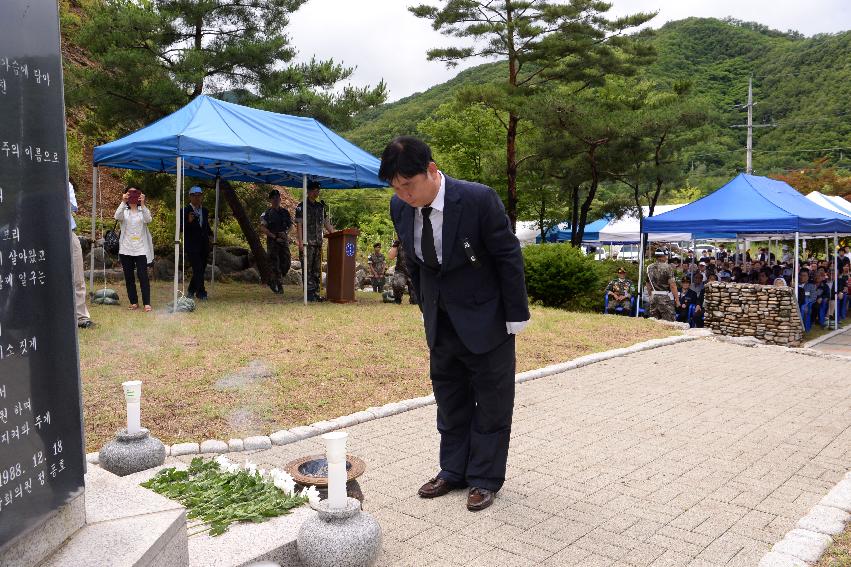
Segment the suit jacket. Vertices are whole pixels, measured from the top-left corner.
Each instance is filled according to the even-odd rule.
[[[680,303],[683,308],[687,309],[690,305],[699,303],[699,297],[697,293],[694,289],[689,289],[684,292],[681,289],[679,296]]]
[[[206,251],[209,245],[209,240],[213,235],[211,224],[212,220],[206,207],[202,207],[203,218],[204,222],[202,227],[197,216],[190,222],[188,220],[188,214],[194,210],[190,204],[183,208],[183,218],[185,234],[185,241],[187,248],[198,250]]]
[[[530,319],[525,281],[523,259],[518,239],[512,232],[502,202],[492,189],[483,185],[454,179],[446,176],[442,234],[442,264],[439,271],[425,265],[414,252],[414,221],[416,209],[395,196],[391,200],[390,209],[395,228],[405,252],[405,261],[423,313],[427,341],[430,348],[435,345],[439,304],[445,309],[459,337],[466,348],[477,355],[489,352],[504,342],[508,337],[505,323],[525,321]]]

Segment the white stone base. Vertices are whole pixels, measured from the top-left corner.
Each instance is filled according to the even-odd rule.
[[[132,476],[118,477],[96,466],[90,466],[85,476],[86,492],[85,504],[86,524],[78,531],[57,551],[43,562],[39,567],[89,567],[95,565],[109,565],[113,567],[174,567],[187,565],[189,560],[185,510],[181,505],[140,487],[137,482],[130,480]]]

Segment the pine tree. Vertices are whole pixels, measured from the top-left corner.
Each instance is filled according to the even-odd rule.
[[[490,104],[496,111],[508,114],[503,123],[506,133],[506,172],[508,200],[506,208],[513,229],[517,219],[517,180],[518,166],[517,147],[518,125],[523,117],[523,108],[530,92],[554,82],[573,84],[577,91],[602,84],[607,73],[627,74],[652,54],[652,48],[623,35],[626,31],[650,20],[656,14],[642,13],[611,20],[604,16],[612,5],[594,0],[571,0],[567,2],[523,0],[443,0],[441,8],[424,4],[408,9],[415,15],[432,21],[432,27],[446,35],[473,40],[474,46],[438,48],[427,51],[429,60],[441,60],[452,66],[463,60],[475,57],[507,59],[508,65],[507,81],[497,90],[482,90],[467,98]]]
[[[359,110],[382,103],[386,97],[386,85],[382,82],[374,87],[358,88],[347,86],[337,93],[335,87],[350,77],[354,69],[329,60],[294,63],[297,51],[286,34],[289,18],[307,0],[100,0],[91,0],[86,9],[87,16],[77,35],[77,42],[86,48],[95,63],[70,80],[69,104],[85,106],[94,113],[95,123],[105,130],[148,123],[181,107],[200,94],[213,94],[232,101],[284,113],[314,116],[333,128],[346,127],[351,116]]]

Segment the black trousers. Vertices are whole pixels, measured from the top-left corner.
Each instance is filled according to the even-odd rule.
[[[136,287],[135,278],[137,273],[141,290],[143,305],[150,305],[150,287],[147,266],[147,258],[145,255],[137,256],[131,256],[120,254],[120,260],[123,268],[128,298],[130,304],[138,304],[138,297]]]
[[[186,246],[186,257],[190,264],[192,270],[192,274],[187,291],[188,295],[196,295],[199,297],[203,297],[207,295],[205,288],[205,272],[208,259],[208,251],[206,246],[196,246]]]
[[[497,491],[502,487],[505,479],[515,392],[515,340],[513,335],[492,351],[484,354],[472,354],[462,343],[445,312],[439,311],[437,340],[430,353],[430,366],[432,383],[437,405],[437,427],[440,434],[440,477],[453,483]]]

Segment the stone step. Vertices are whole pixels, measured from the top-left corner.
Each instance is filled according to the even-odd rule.
[[[41,563],[39,567],[87,567],[107,565],[114,567],[181,567],[189,564],[188,544],[185,509],[179,504],[143,488],[128,477],[119,477],[90,464],[85,477],[85,496],[86,524],[69,538],[57,551]]]

